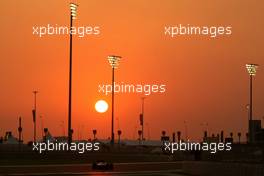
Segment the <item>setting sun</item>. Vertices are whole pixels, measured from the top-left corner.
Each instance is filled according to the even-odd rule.
[[[106,112],[108,108],[108,105],[106,101],[102,100],[98,100],[95,105],[95,108],[97,112],[102,113]]]

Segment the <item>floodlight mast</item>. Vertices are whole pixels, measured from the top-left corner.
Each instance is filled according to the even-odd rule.
[[[253,76],[257,75],[256,74],[256,72],[258,65],[256,64],[246,64],[246,67],[250,77],[249,90],[250,95],[249,110],[249,128],[248,126],[249,141],[250,143],[254,142],[253,124],[253,117],[252,119],[253,111]]]
[[[111,55],[109,55],[108,58],[109,64],[111,65],[112,69],[112,111],[111,115],[112,119],[111,122],[111,144],[114,145],[114,74],[115,68],[116,70],[119,64],[119,60],[121,59],[121,56]]]
[[[70,3],[71,17],[71,19],[77,19],[76,15],[77,17],[77,9],[78,5],[73,3]]]
[[[140,119],[141,131],[142,131],[141,135],[142,141],[145,140],[144,137],[144,101],[146,97],[141,97],[142,103],[142,111],[140,115]]]
[[[36,142],[36,134],[37,136],[36,126],[37,112],[37,98],[36,94],[39,92],[35,90],[33,91],[34,97],[34,109],[32,110],[33,116],[34,129],[33,134],[33,142],[37,143]]]
[[[69,96],[68,113],[68,143],[70,144],[72,141],[72,135],[73,131],[71,127],[71,123],[72,105],[72,33],[70,32],[70,55],[69,72]],[[73,20],[76,19],[77,15],[77,9],[78,5],[73,3],[70,3],[70,30],[71,30],[73,24]]]

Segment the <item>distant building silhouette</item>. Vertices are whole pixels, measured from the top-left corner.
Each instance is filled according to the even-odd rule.
[[[253,141],[257,143],[262,142],[264,142],[264,128],[261,128],[261,120],[253,120],[251,121],[252,125],[253,139]]]
[[[7,131],[3,140],[3,144],[19,144],[19,140],[13,136],[11,131],[8,131],[8,133]]]

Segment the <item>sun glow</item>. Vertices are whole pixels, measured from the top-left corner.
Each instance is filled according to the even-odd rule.
[[[102,100],[98,100],[95,105],[95,108],[97,112],[102,113],[106,112],[108,108],[108,105],[106,101]]]

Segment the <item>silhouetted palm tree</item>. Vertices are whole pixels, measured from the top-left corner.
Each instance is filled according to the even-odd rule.
[[[249,141],[249,133],[246,133],[246,138],[248,144]]]
[[[177,133],[178,143],[181,139],[181,131],[177,131]]]
[[[238,142],[240,145],[241,134],[242,133],[238,132]]]
[[[140,130],[138,130],[139,140],[141,140],[142,131]]]
[[[163,130],[162,133],[163,138],[166,134],[166,131]]]
[[[46,134],[48,132],[48,128],[44,128],[44,133]]]
[[[233,133],[231,131],[230,136],[233,140]]]
[[[174,131],[172,134],[173,143],[174,141],[175,143],[175,137],[176,135]]]
[[[97,130],[95,129],[93,130],[94,140],[96,139]]]
[[[120,145],[120,137],[122,133],[122,131],[120,130],[118,130],[118,142]]]
[[[223,142],[224,142],[224,131],[222,130],[220,134],[220,141]]]
[[[48,128],[44,128],[44,135],[43,139],[46,143],[47,142]]]

